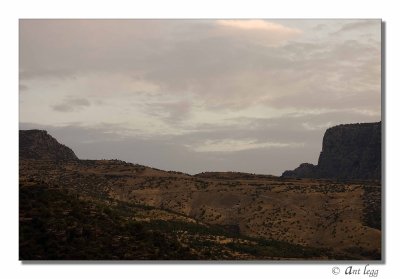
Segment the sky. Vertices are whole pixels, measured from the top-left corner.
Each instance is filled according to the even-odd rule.
[[[180,171],[193,174],[205,171],[236,171],[277,175],[304,162],[317,163],[325,130],[337,124],[381,121],[381,20],[226,20],[23,20],[19,21],[19,113],[20,129],[45,129],[60,142],[72,148],[80,159],[117,159],[167,170]]]

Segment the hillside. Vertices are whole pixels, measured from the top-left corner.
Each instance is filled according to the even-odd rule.
[[[273,259],[289,260],[302,259],[359,259],[368,260],[381,259],[381,184],[376,181],[343,181],[324,179],[297,179],[229,172],[225,173],[205,173],[193,176],[176,172],[169,172],[116,160],[68,160],[26,159],[20,159],[20,258],[24,260],[44,259],[156,259],[250,260]]]
[[[37,185],[33,187],[21,187],[20,192],[21,210],[20,223],[20,260],[235,260],[316,258],[330,257],[329,252],[323,249],[310,248],[284,242],[236,235],[229,232],[218,226],[203,224],[191,218],[173,212],[146,206],[109,199],[98,199],[87,196],[77,196],[77,192]]]
[[[31,159],[54,160],[78,160],[77,156],[74,153],[71,149],[62,144],[58,143],[58,141],[48,134],[47,131],[41,130],[19,130],[19,155],[20,159]]]

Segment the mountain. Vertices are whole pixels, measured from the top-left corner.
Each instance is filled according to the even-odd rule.
[[[19,159],[28,159],[55,160],[79,160],[75,154],[71,149],[64,145],[59,143],[57,140],[47,133],[47,131],[41,130],[19,130]]]
[[[351,179],[381,179],[381,122],[375,123],[364,123],[339,125],[327,129],[324,135],[322,149],[319,158],[317,166],[306,163],[302,164],[294,170],[290,171],[285,171],[281,177],[302,178],[328,178]]]

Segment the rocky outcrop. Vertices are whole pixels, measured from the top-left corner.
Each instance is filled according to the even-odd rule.
[[[318,172],[320,177],[330,177],[372,179],[381,177],[381,122],[376,123],[369,123],[359,124],[341,125],[328,129],[324,135],[322,152],[321,152],[318,163]]]
[[[71,149],[60,143],[54,138],[45,131],[43,130],[19,130],[19,158],[22,159],[50,160],[78,160],[77,156],[74,153]]]
[[[309,163],[302,163],[301,165],[294,170],[289,170],[285,171],[282,175],[282,177],[291,178],[306,177],[311,178],[315,176],[316,172],[316,167],[318,167],[314,165]]]
[[[319,157],[318,165],[306,164],[302,164],[293,171],[285,171],[281,177],[314,178],[367,179],[381,179],[381,122],[376,123],[368,123],[339,125],[328,129],[325,133],[323,140],[322,150]]]

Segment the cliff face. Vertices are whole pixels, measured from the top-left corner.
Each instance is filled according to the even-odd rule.
[[[318,172],[320,177],[358,178],[361,179],[380,179],[381,175],[381,122],[377,123],[353,124],[345,125],[341,125],[328,129],[324,135],[322,152],[321,152],[318,163]]]
[[[329,178],[362,179],[381,179],[381,122],[376,123],[368,123],[339,125],[328,129],[324,134],[322,150],[320,154],[317,167],[311,164],[304,164],[292,171],[286,171],[281,175],[284,177],[290,177]]]
[[[29,159],[52,160],[78,160],[77,156],[74,153],[71,149],[60,143],[45,131],[41,130],[19,130],[19,159]]]

